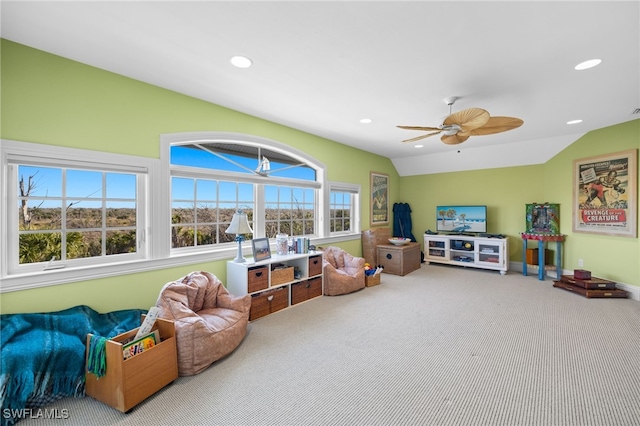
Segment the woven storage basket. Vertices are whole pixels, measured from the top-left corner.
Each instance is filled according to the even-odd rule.
[[[293,281],[294,279],[294,267],[288,267],[286,268],[281,268],[275,269],[271,271],[271,286],[277,285]]]

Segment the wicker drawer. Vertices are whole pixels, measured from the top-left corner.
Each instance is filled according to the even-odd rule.
[[[280,287],[282,288],[275,289],[252,295],[250,314],[249,320],[254,320],[285,308],[288,307],[288,287]]]
[[[322,295],[322,277],[316,277],[303,282],[296,283],[291,286],[292,296],[292,305],[317,297]]]
[[[313,277],[322,274],[323,265],[322,262],[322,257],[323,256],[320,255],[316,256],[311,256],[309,259],[309,272],[308,276]]]
[[[260,267],[252,268],[248,270],[248,292],[251,293],[267,289],[268,285],[268,266],[264,266]]]
[[[294,280],[294,267],[279,267],[272,270],[271,273],[271,285],[272,287],[277,285],[286,283],[290,282]]]

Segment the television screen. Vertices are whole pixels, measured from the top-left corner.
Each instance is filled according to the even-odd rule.
[[[486,206],[450,205],[452,206],[437,206],[437,224],[436,229],[440,232],[465,233],[487,233],[487,210]]]

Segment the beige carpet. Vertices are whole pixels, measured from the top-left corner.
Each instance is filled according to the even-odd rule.
[[[513,272],[501,277],[497,272],[424,264],[421,269],[403,277],[383,274],[381,285],[343,296],[318,298],[251,323],[247,337],[235,352],[197,376],[181,378],[125,415],[91,398],[61,400],[45,408],[68,411],[68,420],[26,419],[19,425],[197,425],[577,425],[640,425],[640,303],[629,299],[589,299],[552,287],[552,280],[542,281]]]

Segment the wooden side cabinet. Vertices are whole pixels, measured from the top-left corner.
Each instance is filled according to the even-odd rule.
[[[319,296],[323,295],[323,279],[322,254],[315,252],[300,254],[275,255],[271,258],[258,262],[254,262],[253,258],[248,258],[246,262],[238,263],[231,261],[227,261],[227,288],[232,295],[241,296],[247,294],[252,296],[250,315],[251,321]]]

